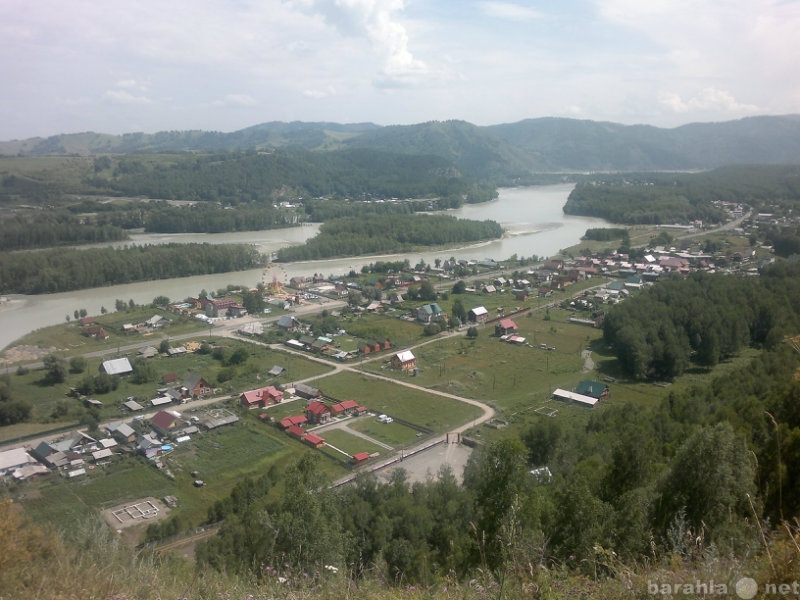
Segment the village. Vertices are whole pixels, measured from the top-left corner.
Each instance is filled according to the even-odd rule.
[[[496,430],[506,426],[521,410],[554,418],[567,409],[586,411],[608,402],[614,378],[596,371],[584,343],[579,343],[580,362],[573,362],[574,349],[564,347],[563,329],[569,326],[572,338],[580,340],[582,328],[599,329],[606,306],[623,300],[667,274],[717,270],[714,257],[687,246],[679,248],[653,248],[636,261],[621,253],[555,258],[524,267],[487,261],[445,261],[432,265],[420,264],[407,272],[334,279],[291,277],[262,286],[267,307],[258,315],[249,314],[236,290],[172,304],[140,322],[123,323],[115,331],[103,325],[102,317],[83,317],[74,324],[84,336],[103,342],[113,335],[144,340],[156,335],[161,343],[141,343],[135,354],[103,360],[99,370],[112,378],[131,377],[136,361],[187,359],[209,342],[190,338],[180,342],[166,334],[179,318],[202,323],[211,333],[269,347],[274,354],[320,362],[341,375],[350,372],[380,379],[381,397],[396,396],[394,405],[367,400],[359,391],[328,390],[318,375],[296,382],[280,363],[260,367],[268,385],[222,394],[218,380],[198,372],[165,371],[149,395],[121,399],[122,418],[108,420],[93,431],[81,429],[0,451],[0,477],[20,483],[54,473],[68,481],[96,477],[96,473],[114,469],[117,462],[139,457],[169,480],[181,476],[193,443],[228,427],[268,428],[302,449],[320,452],[333,463],[339,480],[348,482],[359,470],[383,468],[402,457],[454,440],[471,445],[481,442],[481,426]],[[465,412],[449,409],[455,420],[444,424],[422,418],[420,409],[402,407],[406,387],[415,387],[429,405],[433,394],[441,394],[445,360],[478,364],[477,356],[462,358],[464,341],[504,343],[510,350],[491,350],[504,358],[516,347],[545,353],[512,360],[534,361],[545,392],[537,392],[534,399],[501,401],[466,388],[446,395],[465,406]],[[376,319],[385,326],[385,336],[359,337],[348,330]],[[324,312],[342,324],[338,330],[321,331],[308,316]],[[437,347],[462,344],[452,359],[431,358]],[[577,375],[564,377],[553,375],[557,361],[569,361]],[[205,487],[209,482],[202,469],[189,469],[192,486]],[[749,258],[731,256],[724,264],[750,271]],[[69,392],[86,404],[103,406],[103,402],[73,389]],[[433,298],[422,299],[418,290],[427,282],[434,290]],[[392,326],[418,333],[394,336]],[[512,387],[517,387],[517,373],[504,376]],[[558,327],[550,323],[550,311],[558,311]],[[131,500],[141,495],[130,489]]]

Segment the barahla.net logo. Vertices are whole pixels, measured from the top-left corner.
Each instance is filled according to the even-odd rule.
[[[760,586],[752,577],[741,577],[732,586],[727,582],[721,582],[711,579],[707,581],[697,580],[689,582],[656,582],[648,580],[647,585],[649,595],[678,596],[684,595],[688,597],[703,596],[729,596],[733,595],[744,600],[752,600],[759,592],[764,596],[774,595],[783,597],[792,596],[800,597],[800,582],[784,583],[766,583]]]

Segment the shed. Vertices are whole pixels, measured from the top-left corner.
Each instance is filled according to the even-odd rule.
[[[120,358],[104,361],[101,365],[100,370],[109,375],[124,375],[132,373],[133,369],[127,357]]]

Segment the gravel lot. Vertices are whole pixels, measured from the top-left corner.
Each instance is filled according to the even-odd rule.
[[[417,454],[392,465],[375,473],[381,480],[389,480],[396,469],[404,469],[410,482],[424,481],[429,477],[435,477],[441,467],[445,465],[449,465],[458,481],[461,482],[464,468],[468,460],[472,450],[464,444],[440,444],[426,451]]]

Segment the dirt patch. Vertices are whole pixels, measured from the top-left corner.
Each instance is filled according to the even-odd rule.
[[[152,497],[148,497],[130,501],[102,511],[103,520],[116,532],[129,541],[136,543],[147,525],[164,519],[168,516],[169,508],[159,499]]]
[[[406,471],[407,479],[410,483],[423,482],[430,478],[435,478],[442,466],[449,466],[457,480],[461,483],[463,475],[463,470],[466,465],[472,450],[463,444],[439,444],[428,450],[422,452],[393,464],[377,473],[380,478],[387,481],[391,479],[392,473],[399,468]]]
[[[31,362],[43,360],[47,356],[59,350],[54,347],[43,348],[38,346],[26,345],[20,345],[6,349],[0,357],[0,363],[5,364],[13,364],[21,362]]]

